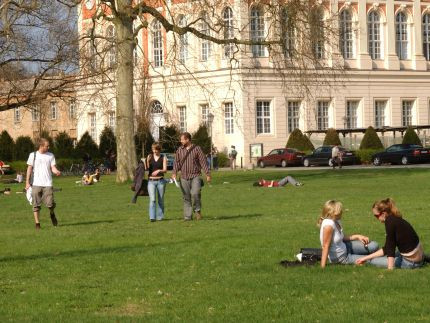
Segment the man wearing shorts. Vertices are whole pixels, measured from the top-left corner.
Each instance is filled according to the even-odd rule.
[[[54,155],[48,151],[49,149],[49,144],[48,140],[41,138],[39,141],[39,147],[37,151],[30,154],[27,163],[28,164],[26,180],[26,191],[32,186],[32,203],[36,230],[40,229],[39,215],[42,203],[43,202],[48,209],[49,207],[51,220],[53,225],[57,226],[58,222],[55,215],[54,210],[56,205],[54,201],[52,179],[52,172],[57,176],[61,176],[61,172],[56,167],[56,163]]]

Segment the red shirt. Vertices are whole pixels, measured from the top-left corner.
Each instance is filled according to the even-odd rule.
[[[265,187],[279,187],[279,185],[278,181],[264,181],[262,186]],[[273,182],[273,184],[271,183]]]

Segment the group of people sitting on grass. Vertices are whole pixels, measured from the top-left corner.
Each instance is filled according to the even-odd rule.
[[[423,266],[425,258],[424,252],[418,236],[411,224],[404,219],[391,197],[374,203],[372,207],[372,212],[375,218],[385,225],[386,239],[384,246],[380,249],[377,242],[371,240],[366,236],[358,234],[349,235],[345,235],[340,221],[343,213],[343,207],[341,202],[333,200],[328,201],[324,204],[322,212],[318,222],[320,229],[320,240],[322,248],[321,267],[325,267],[328,262],[336,264],[354,264],[361,265],[367,263],[376,266],[390,269],[399,268],[417,268]]]

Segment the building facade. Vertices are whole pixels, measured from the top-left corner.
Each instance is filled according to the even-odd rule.
[[[244,165],[254,161],[252,157],[260,152],[266,154],[272,149],[285,146],[289,135],[297,127],[303,131],[314,130],[374,127],[378,128],[430,124],[430,0],[396,1],[341,1],[335,0],[330,2],[319,1],[314,4],[320,8],[322,21],[329,20],[339,33],[335,46],[317,42],[311,53],[338,72],[329,72],[321,85],[310,81],[303,92],[297,77],[289,77],[289,69],[280,70],[270,50],[264,45],[220,45],[187,33],[179,36],[165,31],[157,20],[145,15],[148,25],[138,33],[134,58],[136,69],[143,67],[145,81],[151,86],[141,87],[143,78],[136,77],[137,88],[144,88],[148,93],[153,135],[156,139],[160,128],[173,122],[183,131],[195,131],[202,122],[209,122],[208,116],[213,115],[213,121],[210,125],[214,144],[220,150],[226,150],[234,144]],[[196,26],[203,34],[216,36],[216,32],[207,21],[211,19],[209,11],[218,11],[217,17],[223,21],[222,32],[225,38],[251,39],[257,41],[270,38],[270,33],[277,29],[276,24],[270,24],[271,17],[264,4],[241,0],[220,1],[213,9],[201,10],[197,6],[198,1],[171,0],[166,2],[169,10],[161,6],[157,9],[168,19],[182,27],[199,17],[205,17]],[[106,125],[115,125],[114,84],[104,83],[102,91],[92,84],[78,91],[80,115],[78,126],[78,137],[87,130],[97,141],[99,132]],[[79,17],[79,31],[84,36],[94,26],[92,18],[99,2],[90,0],[83,3]],[[304,36],[287,31],[283,54],[288,59],[289,52]],[[93,30],[109,39],[116,33],[108,21],[101,21]],[[107,60],[90,64],[114,64],[116,52],[113,47],[107,53]],[[345,139],[345,144],[356,148],[361,138],[354,136]],[[314,135],[310,138],[317,144],[321,143],[323,136]],[[135,98],[137,114],[141,106],[138,93]],[[395,139],[386,137],[384,144],[394,143]],[[92,52],[91,46],[83,43],[83,49]]]

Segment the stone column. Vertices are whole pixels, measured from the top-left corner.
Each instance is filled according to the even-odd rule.
[[[411,56],[413,64],[412,68],[416,70],[423,71],[427,70],[427,63],[423,54],[423,39],[422,22],[421,7],[420,0],[414,0],[413,7],[413,23],[411,27],[411,35],[410,39],[411,47]]]
[[[358,13],[357,36],[358,40],[357,45],[357,51],[358,65],[360,69],[367,70],[372,70],[372,62],[371,58],[369,54],[368,43],[367,16],[366,0],[358,0]]]
[[[386,50],[385,57],[385,68],[391,70],[400,70],[400,63],[398,57],[396,53],[396,38],[395,29],[394,0],[386,0],[386,22],[384,25],[384,41]]]

